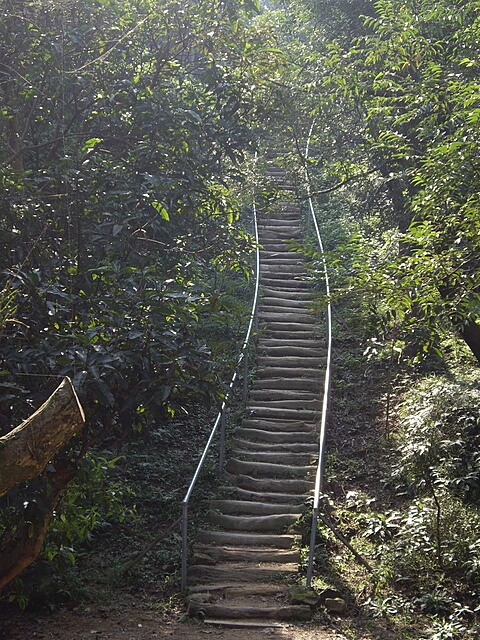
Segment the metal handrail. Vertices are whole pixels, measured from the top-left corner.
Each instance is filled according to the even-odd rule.
[[[330,288],[328,272],[323,243],[310,192],[310,181],[306,164],[305,171],[307,182],[309,212],[313,222],[322,258],[326,292],[328,303],[327,307],[326,330],[327,356],[325,375],[323,400],[319,436],[319,457],[316,475],[313,506],[309,552],[307,570],[306,584],[310,588],[312,578],[317,525],[319,510],[319,502],[323,484],[325,451],[326,429],[331,382],[332,340],[332,312],[330,298]],[[308,160],[310,141],[314,125],[313,121],[309,133],[305,153],[305,160]]]
[[[248,360],[248,347],[256,320],[258,303],[259,289],[260,255],[259,251],[257,213],[255,201],[253,201],[252,209],[253,221],[253,227],[256,244],[255,277],[255,288],[249,324],[239,357],[237,361],[236,368],[213,426],[211,432],[192,479],[182,502],[182,555],[181,578],[181,589],[185,590],[187,581],[188,559],[188,510],[190,499],[214,437],[220,424],[219,476],[223,473],[225,454],[225,415],[228,401],[238,376],[240,365],[244,362],[244,379],[243,396],[245,400],[247,394]]]

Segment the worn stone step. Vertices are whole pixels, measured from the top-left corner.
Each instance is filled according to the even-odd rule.
[[[276,356],[264,356],[260,355],[257,359],[258,366],[263,368],[268,367],[277,368],[284,367],[284,369],[295,369],[302,368],[317,369],[326,365],[326,357],[305,356],[301,357],[291,356],[286,356],[282,357]]]
[[[322,389],[321,378],[310,378],[274,378],[257,379],[252,384],[252,391],[266,390],[291,391],[298,393],[307,392],[314,393],[317,398]]]
[[[298,273],[308,273],[308,266],[303,259],[293,253],[288,253],[280,257],[279,255],[270,257],[264,256],[261,261],[260,268],[265,273],[269,271],[273,271],[278,269],[282,269],[287,273],[295,274]]]
[[[260,330],[268,337],[276,337],[287,334],[288,335],[296,334],[298,336],[303,336],[304,339],[319,337],[321,331],[317,325],[310,325],[303,323],[284,323],[278,321],[274,323],[259,323]]]
[[[271,419],[269,420],[251,417],[251,414],[250,417],[245,417],[242,421],[242,428],[259,429],[274,432],[282,432],[297,433],[315,429],[314,423],[309,422],[307,423],[303,420],[287,420]]]
[[[266,607],[252,604],[250,607],[230,606],[218,604],[202,603],[194,603],[189,611],[192,616],[199,612],[211,619],[208,624],[227,625],[229,620],[244,620],[249,622],[248,626],[252,626],[252,620],[259,620],[253,627],[265,627],[264,620],[292,621],[295,620],[310,620],[312,616],[310,607],[303,605],[290,605]]]
[[[293,504],[299,504],[306,505],[309,500],[309,496],[305,494],[293,494],[269,492],[258,492],[237,487],[228,487],[224,489],[230,496],[234,496],[241,500],[266,501],[270,503]]]
[[[279,291],[277,288],[273,289],[269,287],[262,287],[262,295],[265,297],[270,297],[274,299],[290,300],[294,301],[305,301],[303,302],[313,301],[313,294],[309,291],[301,291],[296,289],[292,291]]]
[[[281,464],[259,462],[245,461],[234,458],[230,458],[226,466],[226,471],[231,474],[240,474],[249,475],[253,477],[272,478],[276,479],[283,478],[303,478],[315,472],[315,467],[311,465]]]
[[[281,347],[285,346],[292,347],[298,347],[306,349],[320,349],[324,354],[326,351],[325,340],[319,337],[309,338],[304,337],[293,338],[291,334],[285,333],[285,336],[274,335],[276,336],[266,335],[260,335],[258,338],[258,348],[260,349],[264,347]]]
[[[288,312],[294,312],[297,310],[301,312],[307,312],[311,313],[311,305],[310,301],[304,300],[299,300],[285,299],[282,297],[267,297],[263,296],[260,303],[259,308],[280,308],[284,309]]]
[[[258,315],[259,320],[266,322],[273,322],[277,321],[284,322],[293,322],[303,324],[315,324],[318,320],[309,310],[298,309],[294,312],[290,313],[287,311],[277,312],[266,309],[260,308]]]
[[[262,462],[267,462],[281,464],[295,464],[310,465],[315,462],[315,456],[310,454],[309,452],[300,452],[286,451],[282,452],[276,451],[256,451],[241,449],[235,447],[232,452],[232,454],[235,458],[247,461]]]
[[[215,510],[210,510],[207,515],[211,523],[226,530],[237,531],[263,532],[276,533],[284,533],[298,520],[298,516],[294,514],[275,514],[260,516],[250,516],[230,515],[222,514]]]
[[[226,474],[225,478],[231,484],[242,489],[255,491],[255,492],[278,493],[282,492],[307,495],[312,489],[314,485],[314,478],[306,480],[284,478],[280,479],[264,478],[255,478],[251,476],[240,474],[235,475],[231,474]]]
[[[318,453],[318,445],[313,442],[301,443],[294,442],[282,443],[260,442],[257,440],[250,440],[234,437],[232,440],[232,446],[234,450],[250,450],[261,453],[264,452],[280,452],[303,453],[307,453],[314,455]]]
[[[288,246],[284,246],[280,245],[281,249],[272,248],[271,245],[268,249],[264,248],[260,248],[260,256],[261,262],[267,261],[288,262],[295,262],[301,264],[309,264],[308,260],[303,253],[296,251],[290,250]]]
[[[294,307],[287,305],[264,304],[263,301],[258,307],[258,313],[259,317],[263,317],[267,314],[272,314],[294,316],[308,317],[316,319],[316,315],[311,312],[313,311],[309,308]]]
[[[305,291],[311,291],[311,282],[308,280],[300,278],[285,278],[280,281],[278,279],[272,278],[271,274],[268,276],[260,277],[260,281],[261,285],[271,289],[273,288],[278,290],[279,292],[284,291],[288,292]]]
[[[286,368],[284,367],[267,365],[269,366],[260,366],[257,370],[256,374],[258,379],[262,380],[266,379],[270,380],[273,378],[310,379],[319,380],[324,373],[322,369],[313,369],[305,367]]]
[[[311,443],[315,442],[316,434],[313,430],[301,432],[274,432],[266,430],[247,428],[240,428],[235,431],[239,438],[266,443],[277,444],[302,442],[307,443]]]
[[[223,500],[212,500],[210,504],[211,508],[216,510],[225,515],[254,515],[289,514],[294,514],[298,516],[305,511],[305,505],[301,503],[297,505],[277,503],[275,504],[268,504],[264,502],[240,500],[225,499]]]
[[[259,242],[265,247],[269,241],[276,243],[280,242],[282,240],[301,240],[302,236],[302,233],[300,229],[293,229],[289,226],[280,226],[273,228],[263,229],[259,228]]]
[[[254,417],[261,419],[274,419],[293,420],[297,419],[306,421],[315,422],[318,417],[318,411],[310,409],[294,408],[288,407],[278,408],[269,404],[261,404],[257,403],[254,405],[249,405],[249,414]]]
[[[297,534],[292,533],[284,534],[273,534],[242,532],[225,532],[217,530],[211,530],[199,529],[196,537],[198,542],[206,544],[245,546],[265,546],[282,549],[289,549],[294,544],[298,542],[301,537]]]
[[[224,582],[218,581],[204,584],[192,585],[188,586],[188,593],[192,595],[198,594],[199,598],[205,597],[206,602],[212,596],[217,599],[219,598],[223,599],[227,597],[264,596],[285,596],[287,590],[285,585],[280,582],[265,582],[244,583],[228,580]]]
[[[264,231],[263,233],[259,232],[259,243],[262,248],[268,251],[272,251],[279,245],[284,245],[285,249],[293,255],[296,251],[296,249],[301,241],[302,232],[298,229],[296,233],[291,233],[285,234],[273,231],[269,232]]]
[[[260,629],[264,630],[283,629],[285,623],[283,622],[271,621],[263,619],[260,620],[256,619],[246,619],[244,620],[240,619],[214,618],[207,617],[203,619],[203,625],[219,629],[237,629],[256,630]]]
[[[239,583],[260,582],[267,582],[277,580],[282,577],[296,576],[298,572],[298,566],[294,563],[266,563],[259,567],[254,565],[254,563],[239,563],[228,563],[217,565],[192,565],[188,573],[188,577],[187,581],[189,585],[197,585],[202,581],[217,582],[224,582],[231,581]]]
[[[318,347],[314,348],[306,346],[291,345],[287,344],[283,346],[270,346],[262,344],[259,344],[258,350],[260,354],[273,357],[298,357],[307,358],[316,357],[318,358],[326,356],[326,349]]]
[[[278,227],[285,229],[296,228],[294,227],[300,228],[300,226],[294,223],[301,220],[300,216],[295,212],[293,212],[295,217],[291,216],[287,217],[285,214],[288,212],[283,212],[282,214],[277,216],[273,214],[266,219],[260,221],[258,225],[260,230],[269,229],[274,229]]]
[[[315,419],[317,414],[321,407],[321,403],[320,399],[307,399],[303,398],[287,399],[269,398],[268,394],[261,397],[251,398],[251,404],[249,408],[253,416],[258,416],[265,415],[288,418],[294,417],[298,418],[302,417],[307,419],[306,412],[311,412],[311,420]],[[291,414],[287,415],[280,414],[281,411],[296,411],[295,415]]]
[[[265,400],[280,401],[284,400],[288,401],[307,402],[319,402],[319,394],[317,393],[306,390],[294,389],[279,389],[278,387],[266,389],[264,388],[257,388],[253,387],[250,392],[250,398],[255,404],[257,400]],[[304,409],[306,405],[302,404]]]
[[[300,553],[298,549],[273,549],[262,547],[228,546],[208,545],[196,544],[193,551],[201,554],[205,554],[217,562],[222,561],[236,562],[277,563],[299,563],[300,557]]]

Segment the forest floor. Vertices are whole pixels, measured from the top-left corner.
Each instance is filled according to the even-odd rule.
[[[218,627],[184,617],[178,612],[167,615],[145,610],[132,604],[121,607],[117,606],[113,609],[91,606],[81,607],[74,610],[62,610],[47,614],[32,615],[18,614],[9,615],[0,627],[0,640],[84,640],[97,638],[101,640],[149,640],[171,638],[182,640],[204,640],[208,638],[224,640],[264,640],[268,638],[275,640],[393,640],[402,638],[387,624],[380,624],[374,629],[367,629],[368,621],[360,620],[353,624],[351,620],[343,619],[320,622],[316,621],[300,624],[287,624],[279,625],[274,628],[232,628]]]

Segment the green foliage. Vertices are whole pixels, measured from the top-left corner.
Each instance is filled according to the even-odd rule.
[[[120,459],[111,458],[108,453],[101,455],[90,452],[82,462],[77,478],[70,484],[59,508],[54,512],[46,543],[42,552],[42,557],[53,564],[56,569],[62,571],[70,564],[76,564],[76,549],[81,542],[89,541],[96,530],[111,526],[115,523],[121,523],[127,518],[135,517],[135,510],[127,506],[126,502],[132,490],[124,483],[112,480],[112,472]]]
[[[396,470],[396,475],[403,478],[410,489],[422,494],[430,478],[437,487],[467,502],[478,504],[480,497],[480,459],[479,455],[480,435],[480,401],[477,385],[460,384],[435,377],[425,380],[412,396],[406,400],[403,406],[405,417],[403,423],[403,434],[404,442],[400,450],[401,455]]]
[[[236,296],[251,268],[252,237],[244,231],[241,191],[249,191],[240,165],[254,147],[254,129],[263,104],[254,89],[267,80],[258,71],[267,60],[273,68],[272,53],[249,22],[259,9],[257,0],[181,2],[170,0],[113,3],[85,0],[75,3],[7,0],[0,9],[0,92],[3,98],[0,113],[0,236],[4,249],[0,257],[0,411],[3,424],[14,426],[42,402],[65,374],[72,378],[87,416],[87,427],[64,455],[72,469],[78,464],[79,476],[56,509],[46,553],[49,559],[72,561],[76,539],[83,539],[111,512],[120,510],[119,496],[101,488],[101,464],[83,456],[92,445],[115,450],[159,424],[165,425],[195,401],[210,405],[221,399],[237,355],[230,347],[242,333],[249,291]],[[24,502],[47,499],[48,484],[25,486]],[[22,518],[22,502],[16,500],[5,517]]]

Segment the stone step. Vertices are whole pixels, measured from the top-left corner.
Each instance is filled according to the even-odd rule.
[[[287,274],[307,274],[308,270],[304,261],[295,256],[295,254],[292,254],[283,258],[273,257],[269,259],[265,258],[261,261],[260,268],[261,272],[266,273],[278,271],[282,271]]]
[[[206,544],[246,546],[262,546],[286,549],[290,548],[299,541],[300,535],[291,533],[281,535],[263,534],[243,532],[226,532],[215,530],[211,530],[199,529],[196,537],[198,542]]]
[[[264,335],[268,337],[277,338],[282,335],[290,335],[295,334],[298,336],[303,336],[304,339],[313,339],[318,338],[320,334],[320,330],[317,325],[311,325],[304,323],[283,323],[278,321],[274,323],[259,323],[260,328]]]
[[[301,252],[295,250],[291,250],[289,246],[280,243],[277,249],[270,246],[268,249],[261,247],[260,250],[260,256],[261,262],[276,260],[280,262],[285,261],[295,261],[302,264],[309,264],[308,258]]]
[[[295,432],[291,433],[287,432],[273,432],[268,430],[240,428],[235,431],[239,438],[246,439],[252,442],[258,441],[259,442],[275,444],[296,443],[315,443],[316,435],[313,430],[301,432]]]
[[[203,616],[207,616],[205,623],[210,624],[229,626],[229,620],[235,620],[235,627],[239,626],[237,621],[242,620],[246,620],[246,625],[241,625],[255,628],[269,626],[265,624],[265,620],[275,620],[284,622],[298,620],[306,621],[311,619],[312,615],[310,607],[303,605],[289,605],[265,607],[252,602],[252,606],[230,606],[222,604],[199,603],[195,602],[189,609],[189,615],[195,615],[201,611]]]
[[[270,420],[265,420],[251,417],[247,417],[242,420],[242,428],[259,429],[276,433],[281,432],[297,433],[315,429],[314,423],[307,423],[302,420],[280,420],[276,419]]]
[[[279,408],[268,405],[256,404],[249,407],[249,411],[250,415],[260,419],[304,420],[314,423],[318,416],[318,412],[314,410],[288,407],[289,408]]]
[[[267,582],[277,580],[281,577],[296,576],[298,572],[297,564],[293,563],[266,563],[260,567],[254,565],[254,563],[228,563],[213,566],[209,565],[192,565],[188,573],[188,585],[199,585],[201,581],[218,582],[224,583],[230,581],[238,583],[263,582]]]
[[[325,375],[322,369],[318,370],[304,367],[287,368],[278,366],[272,366],[270,365],[257,368],[257,377],[261,380],[266,379],[271,380],[272,378],[311,379],[318,380],[319,376]]]
[[[268,241],[268,248],[260,243],[260,256],[262,256],[266,253],[275,253],[292,256],[299,255],[298,253],[290,248],[289,240],[284,240],[278,242],[272,241]]]
[[[274,493],[278,493],[282,492],[287,493],[308,495],[313,488],[314,484],[314,480],[290,479],[283,478],[279,479],[256,478],[241,474],[234,475],[230,474],[226,474],[225,478],[231,484],[242,489],[258,492]]]
[[[297,453],[307,453],[314,455],[318,453],[318,446],[315,442],[299,443],[295,442],[291,443],[270,443],[260,442],[257,440],[248,440],[234,437],[232,440],[232,446],[234,450],[242,450],[240,451],[251,450],[260,453],[267,452],[272,453],[276,452]]]
[[[300,504],[305,505],[307,500],[307,496],[303,494],[291,494],[267,492],[259,492],[238,488],[240,487],[228,487],[224,490],[229,494],[238,497],[238,499],[257,501],[266,501],[270,503],[293,504]]]
[[[263,317],[267,314],[272,314],[293,316],[295,315],[300,316],[304,318],[308,317],[316,320],[315,313],[314,315],[309,307],[298,307],[300,306],[293,307],[289,305],[265,304],[262,302],[258,307],[258,311],[259,317]]]
[[[300,230],[300,225],[295,224],[298,219],[299,222],[301,218],[294,212],[295,217],[291,216],[287,219],[285,215],[274,216],[273,214],[266,219],[262,220],[258,225],[259,229],[275,229],[279,227],[283,229],[291,229],[296,227]]]
[[[286,451],[282,452],[276,451],[254,451],[246,449],[240,449],[235,447],[232,452],[232,454],[236,459],[240,459],[245,461],[266,462],[281,464],[289,464],[310,465],[315,463],[315,455],[308,452],[300,452]]]
[[[319,398],[311,399],[300,398],[290,399],[282,399],[269,397],[268,393],[258,397],[252,398],[251,402],[253,406],[249,407],[253,416],[259,416],[266,413],[271,416],[281,417],[280,414],[281,411],[296,411],[295,417],[291,415],[285,417],[291,417],[300,418],[299,412],[302,412],[302,417],[306,418],[305,412],[312,412],[312,420],[314,420],[318,411],[320,411],[321,406],[321,402]],[[257,409],[262,405],[261,412]]]
[[[307,346],[291,345],[287,344],[282,346],[278,345],[270,346],[263,343],[258,346],[259,353],[269,356],[302,357],[308,358],[315,357],[326,357],[326,349],[320,347],[314,348]]]
[[[278,243],[284,240],[296,240],[298,241],[302,239],[302,230],[293,228],[289,226],[280,226],[273,228],[267,228],[263,229],[260,225],[259,230],[259,243],[264,246],[266,246],[268,242]]]
[[[282,464],[259,462],[247,461],[239,460],[235,458],[230,458],[226,466],[226,471],[231,474],[237,474],[248,475],[254,477],[279,479],[280,478],[292,479],[297,478],[304,478],[314,473],[317,467],[310,465]]]
[[[205,584],[191,585],[187,588],[190,595],[198,594],[199,599],[205,601],[211,599],[215,600],[219,598],[223,599],[237,596],[241,597],[256,596],[274,596],[278,597],[286,595],[286,588],[284,584],[272,582],[243,583],[231,580],[223,582],[219,581]]]
[[[281,307],[287,309],[298,309],[298,310],[311,312],[311,302],[307,300],[286,299],[282,297],[270,297],[262,296],[261,301],[259,307],[268,307],[266,308],[275,307]]]
[[[271,401],[279,400],[296,401],[298,405],[301,400],[302,404],[302,408],[306,408],[302,401],[319,403],[319,394],[307,390],[307,391],[296,389],[277,389],[279,388],[264,389],[253,388],[250,392],[250,397],[254,402],[257,400],[273,400]]]
[[[264,287],[262,287],[262,292],[263,296],[281,299],[286,301],[290,299],[294,301],[313,301],[313,294],[309,291],[300,291],[296,289],[292,291],[279,291],[275,287],[275,289]]]
[[[286,278],[281,281],[280,280],[272,278],[270,274],[269,277],[260,277],[260,284],[270,289],[275,288],[279,292],[285,291],[287,292],[308,291],[310,297],[311,284],[308,280],[297,278]]]
[[[266,337],[260,336],[258,342],[259,348],[268,347],[281,347],[285,346],[292,347],[300,347],[312,349],[320,349],[326,352],[325,340],[318,338],[314,339],[296,338],[288,337],[284,338],[270,337]]]
[[[210,504],[211,508],[216,510],[225,515],[251,515],[256,516],[260,515],[283,514],[293,514],[298,516],[305,511],[305,506],[302,502],[297,505],[277,503],[275,504],[269,504],[264,501],[250,501],[242,500],[225,499],[221,500],[212,500]]]
[[[252,390],[282,390],[309,391],[314,393],[317,395],[321,389],[321,382],[320,377],[312,378],[282,378],[276,377],[260,379],[256,379],[252,384]]]
[[[251,516],[227,515],[211,509],[206,516],[212,524],[225,530],[236,531],[264,532],[275,533],[284,533],[298,520],[298,516],[294,514],[275,514],[260,516]]]
[[[257,363],[259,367],[263,368],[267,367],[276,368],[284,367],[284,370],[289,370],[301,368],[302,369],[307,368],[313,370],[321,367],[325,367],[326,363],[326,357],[304,356],[305,357],[287,356],[282,357],[276,356],[259,356],[257,359]]]
[[[197,544],[194,547],[194,552],[206,555],[216,561],[242,562],[269,563],[299,563],[300,557],[300,553],[298,549],[273,549],[262,547],[230,546],[224,546]]]

